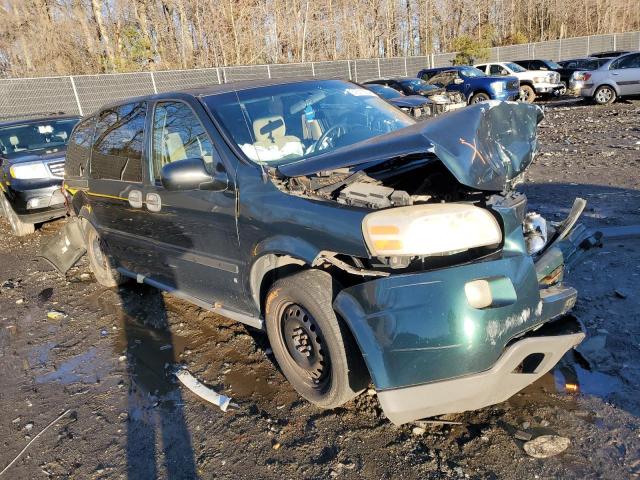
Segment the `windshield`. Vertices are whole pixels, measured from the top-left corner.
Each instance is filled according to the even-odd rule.
[[[22,124],[0,127],[0,151],[2,155],[8,158],[14,158],[29,153],[39,152],[43,151],[47,153],[54,152],[65,147],[73,128],[79,119],[65,119],[63,120],[35,121]]]
[[[506,62],[504,65],[514,72],[524,72],[527,70],[526,69],[519,65],[515,63],[511,62]]]
[[[404,95],[404,94],[390,87],[382,85],[374,84],[368,84],[364,86],[383,98],[387,99],[391,99],[400,97]]]
[[[467,67],[460,69],[460,73],[465,76],[468,77],[482,77],[487,75],[484,72],[477,68],[473,67]]]
[[[232,139],[249,159],[258,163],[277,166],[307,158],[343,147],[414,124],[415,120],[368,90],[349,82],[334,80],[326,80],[260,87],[206,97],[204,101]]]

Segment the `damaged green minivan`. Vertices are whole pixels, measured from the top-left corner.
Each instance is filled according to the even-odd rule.
[[[503,401],[547,372],[568,351],[585,337],[577,321],[565,315],[575,304],[577,291],[563,283],[564,266],[595,241],[576,222],[585,205],[579,198],[565,221],[552,223],[527,209],[527,198],[514,190],[537,150],[536,127],[543,117],[539,107],[508,102],[485,102],[420,123],[365,89],[343,80],[268,81],[231,84],[131,99],[104,108],[80,122],[70,140],[75,156],[67,159],[65,186],[73,218],[46,256],[63,271],[86,251],[97,281],[113,287],[129,279],[144,282],[253,327],[266,330],[279,367],[302,397],[323,408],[334,408],[350,400],[373,382],[386,416],[396,425],[429,416],[474,409]]]

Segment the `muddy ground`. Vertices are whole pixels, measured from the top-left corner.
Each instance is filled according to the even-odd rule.
[[[440,426],[428,425],[423,435],[413,434],[414,424],[396,428],[383,417],[375,396],[364,394],[343,408],[322,412],[299,398],[275,367],[264,335],[135,283],[119,290],[105,289],[94,283],[84,260],[63,279],[34,255],[63,222],[49,223],[25,240],[7,235],[8,225],[0,219],[0,370],[0,472],[30,440],[66,409],[73,411],[42,434],[2,479],[70,478],[361,478],[627,478],[640,476],[640,300],[637,294],[640,276],[640,240],[611,241],[567,276],[581,292],[574,314],[586,325],[589,337],[576,354],[571,351],[551,373],[505,403],[447,418],[461,424]],[[542,153],[531,167],[526,191],[534,208],[556,220],[566,214],[575,195],[590,202],[584,221],[592,228],[640,223],[640,100],[601,108],[567,101],[547,103],[547,117],[540,129]],[[174,382],[164,371],[174,362],[184,363],[200,380],[234,398],[241,408],[224,414]],[[534,434],[555,433],[572,441],[565,453],[544,460],[529,457],[513,434],[516,429]],[[64,318],[48,319],[50,311],[64,312]]]

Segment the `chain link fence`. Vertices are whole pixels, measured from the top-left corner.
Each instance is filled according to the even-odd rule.
[[[55,112],[84,115],[94,111],[104,104],[136,96],[238,81],[272,78],[301,78],[306,77],[347,79],[359,82],[386,76],[414,76],[421,68],[450,66],[456,53],[443,53],[424,56],[262,65],[237,66],[183,70],[131,73],[28,78],[0,79],[0,119],[21,118]],[[536,58],[558,60],[587,56],[592,53],[610,50],[640,50],[640,31],[626,33],[583,37],[491,48],[489,61],[503,61]]]

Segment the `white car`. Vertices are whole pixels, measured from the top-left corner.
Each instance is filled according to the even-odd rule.
[[[555,94],[561,92],[564,87],[560,81],[560,77],[559,73],[553,71],[537,70],[527,70],[514,62],[490,62],[492,63],[480,64],[474,66],[489,75],[503,75],[514,76],[519,78],[522,95],[522,100],[528,103],[532,103],[538,95]]]

